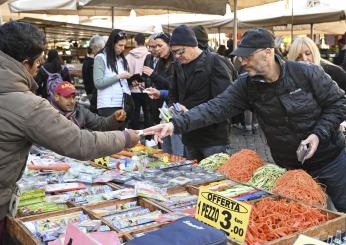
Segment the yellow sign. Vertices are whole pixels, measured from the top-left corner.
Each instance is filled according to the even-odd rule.
[[[251,206],[247,204],[237,201],[233,199],[222,196],[215,192],[210,191],[205,188],[200,188],[198,200],[196,210],[196,218],[201,221],[216,228],[225,232],[227,236],[241,242],[244,242],[247,228],[251,212]]]
[[[100,165],[104,167],[108,167],[109,166],[110,158],[108,155],[107,157],[103,157],[95,159],[94,162],[96,164]]]

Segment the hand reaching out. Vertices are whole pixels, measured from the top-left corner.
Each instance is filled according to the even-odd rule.
[[[145,136],[146,135],[154,135],[154,138],[156,142],[158,142],[162,143],[162,138],[172,135],[174,131],[174,127],[173,123],[165,123],[163,124],[159,124],[155,126],[147,128],[143,130]]]
[[[114,114],[115,119],[118,121],[122,122],[126,120],[127,115],[125,111],[126,110],[121,109],[119,110],[117,110]]]

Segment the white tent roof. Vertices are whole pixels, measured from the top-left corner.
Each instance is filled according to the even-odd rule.
[[[77,10],[77,6],[78,2],[77,0],[53,0],[43,1],[23,0],[13,0],[8,3],[11,12],[28,12],[32,11],[49,10],[55,9],[56,10]]]
[[[301,24],[321,23],[328,22],[337,21],[345,19],[346,7],[346,0],[321,0],[317,1],[309,0],[289,0],[287,1],[281,1],[251,8],[240,10],[238,13],[239,20],[244,24],[251,26],[264,26],[285,25],[292,22],[296,25]]]
[[[296,25],[300,24],[323,23],[344,20],[346,15],[346,0],[322,0],[318,1],[306,0],[293,0],[293,24]],[[238,26],[241,28],[249,28],[259,26],[274,26],[291,24],[292,18],[292,5],[286,0],[244,9],[238,11]],[[180,22],[179,24],[184,23],[190,25],[202,25],[208,28],[220,28],[222,31],[229,30],[233,27],[233,18],[229,17],[216,17],[215,19],[203,20],[196,20],[188,22]],[[313,2],[317,3],[315,5],[311,4]]]

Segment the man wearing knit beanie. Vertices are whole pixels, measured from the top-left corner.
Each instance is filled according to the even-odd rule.
[[[198,26],[194,26],[192,29],[195,34],[198,43],[198,47],[202,50],[207,50],[211,51],[210,46],[209,48],[208,42],[209,40],[207,31],[203,26],[199,25]]]
[[[171,50],[177,61],[174,66],[174,74],[172,78],[173,87],[170,91],[170,96],[174,102],[178,102],[186,107],[186,111],[198,105],[206,102],[215,97],[226,89],[232,83],[232,72],[228,63],[227,65],[228,60],[214,53],[203,51],[198,47],[198,43],[194,32],[187,25],[180,25],[174,29],[170,41]],[[182,135],[182,140],[187,150],[187,157],[190,159],[196,159],[201,160],[206,157],[213,154],[223,152],[227,152],[229,148],[230,138],[229,126],[227,120],[216,124],[189,132]]]

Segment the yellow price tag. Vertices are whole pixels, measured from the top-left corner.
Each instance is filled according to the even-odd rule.
[[[207,224],[225,232],[227,236],[243,243],[245,239],[246,232],[251,212],[251,205],[246,204],[235,200],[230,198],[225,197],[215,192],[210,191],[205,188],[200,188],[198,200],[196,210],[196,218],[201,221]]]
[[[108,167],[109,166],[110,158],[111,157],[108,156],[104,157],[98,158],[94,160],[94,163],[100,165],[104,167]]]

